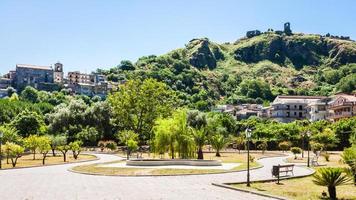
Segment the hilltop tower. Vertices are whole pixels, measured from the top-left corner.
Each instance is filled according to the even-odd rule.
[[[287,21],[284,25],[284,33],[287,35],[291,35],[292,34],[292,30],[290,28],[290,23],[288,22]]]
[[[63,83],[63,64],[62,64],[59,62],[58,62],[54,64],[54,82],[57,83]]]

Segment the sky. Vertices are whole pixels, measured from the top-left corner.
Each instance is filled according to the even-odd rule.
[[[208,37],[211,41],[220,42],[230,42],[244,36],[247,31],[256,29],[264,31],[270,28],[282,31],[284,22],[290,22],[292,31],[297,32],[327,34],[348,36],[356,40],[356,1],[350,0],[268,0],[143,0],[0,0],[0,74],[6,73],[10,70],[15,69],[16,64],[52,65],[59,60],[63,64],[65,72],[77,70],[88,73],[98,68],[107,69],[117,65],[122,60],[136,61],[139,57],[153,54],[160,55],[177,48],[181,48],[193,38]]]

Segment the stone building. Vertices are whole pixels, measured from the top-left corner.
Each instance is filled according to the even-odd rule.
[[[21,91],[23,89],[27,86],[31,86],[37,89],[41,89],[41,86],[45,84],[53,84],[54,82],[54,75],[53,70],[51,66],[43,66],[24,64],[16,64],[16,69],[15,82],[17,90]]]
[[[73,71],[75,72],[68,72],[68,83],[70,84],[87,83],[87,84],[91,83],[91,79],[89,74],[82,73],[78,71]]]

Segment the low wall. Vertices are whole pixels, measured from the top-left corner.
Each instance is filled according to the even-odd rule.
[[[175,165],[179,165],[198,166],[222,166],[221,161],[217,160],[199,160],[179,159],[174,159],[170,160],[160,159],[135,159],[133,160],[128,160],[126,161],[126,165],[133,166],[158,166]]]

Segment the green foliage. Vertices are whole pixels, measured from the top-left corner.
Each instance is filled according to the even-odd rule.
[[[261,150],[262,152],[263,155],[266,150],[267,150],[268,146],[267,141],[262,141],[261,143],[257,145],[257,148]]]
[[[293,154],[294,154],[295,158],[293,159],[297,159],[297,154],[298,154],[302,153],[302,149],[298,147],[293,147],[290,149]]]
[[[4,134],[3,135],[0,139],[2,143],[10,142],[18,144],[19,143],[20,143],[22,138],[18,135],[18,131],[13,127],[8,125],[4,125],[0,126],[0,132]]]
[[[143,81],[137,80],[132,80],[127,82],[123,85],[121,85],[119,91],[109,96],[108,99],[113,111],[113,121],[115,125],[120,131],[125,129],[135,131],[139,136],[141,141],[145,141],[150,140],[155,120],[159,118],[168,116],[174,106],[174,93],[164,84],[152,79],[147,79]]]
[[[216,134],[214,135],[210,138],[210,142],[214,150],[215,148],[216,152],[216,156],[218,157],[222,156],[220,154],[220,150],[221,150],[227,145],[229,141],[227,137],[226,139],[222,134]]]
[[[83,143],[80,141],[74,141],[70,143],[69,144],[69,149],[72,151],[74,159],[77,159],[81,151],[81,147]]]
[[[356,90],[356,74],[351,74],[347,76],[342,78],[338,84],[336,86],[339,91],[342,92],[350,93]]]
[[[342,158],[344,162],[348,165],[349,165],[350,169],[349,170],[351,177],[353,177],[354,184],[356,185],[356,145],[351,146],[353,147],[347,148],[343,151]]]
[[[288,151],[291,147],[291,143],[288,141],[282,141],[284,142],[280,142],[278,145],[279,149],[283,151]]]
[[[67,137],[64,135],[48,135],[48,136],[50,140],[50,144],[52,151],[53,156],[56,156],[55,151],[59,146],[63,146],[63,145],[67,144]]]
[[[241,83],[240,84],[240,92],[245,96],[251,98],[257,98],[259,97],[263,99],[272,100],[273,98],[273,96],[269,84],[260,80],[245,80]]]
[[[32,87],[31,86],[27,86],[21,93],[21,99],[27,101],[34,103],[37,103],[39,101],[38,96],[38,91]]]
[[[11,126],[12,126],[17,129],[19,133],[22,137],[26,137],[30,135],[36,134],[40,134],[45,133],[45,125],[42,116],[36,113],[37,112],[33,112],[26,110],[24,110],[15,117],[11,124]]]
[[[36,135],[30,135],[30,136],[24,139],[24,146],[28,149],[33,153],[33,160],[35,160],[36,151],[38,150],[40,143],[41,141],[42,143],[41,137]]]
[[[43,159],[42,164],[45,165],[45,160],[49,151],[51,150],[51,145],[50,147],[51,141],[52,140],[48,137],[46,136],[42,136],[37,139],[38,141],[37,140],[38,145],[37,143],[38,152],[42,154],[43,155]]]
[[[10,158],[12,163],[12,167],[15,167],[17,163],[18,158],[24,153],[24,148],[17,144],[11,142],[7,142],[6,144],[2,146],[4,152],[6,152],[8,158]]]
[[[336,191],[336,187],[347,183],[349,180],[346,175],[343,174],[343,170],[339,168],[334,168],[328,167],[326,168],[322,168],[318,169],[316,173],[313,176],[314,180],[313,181],[316,185],[329,187],[328,188],[328,190],[330,199],[335,200],[337,199]]]
[[[93,127],[89,127],[87,126],[80,132],[76,135],[76,138],[81,141],[86,145],[95,145],[96,141],[101,137],[98,131]]]
[[[312,141],[314,141],[323,145],[324,148],[322,149],[327,150],[328,147],[329,148],[334,147],[339,140],[336,137],[335,133],[332,129],[328,128],[325,128],[323,131],[314,135],[312,135]]]

